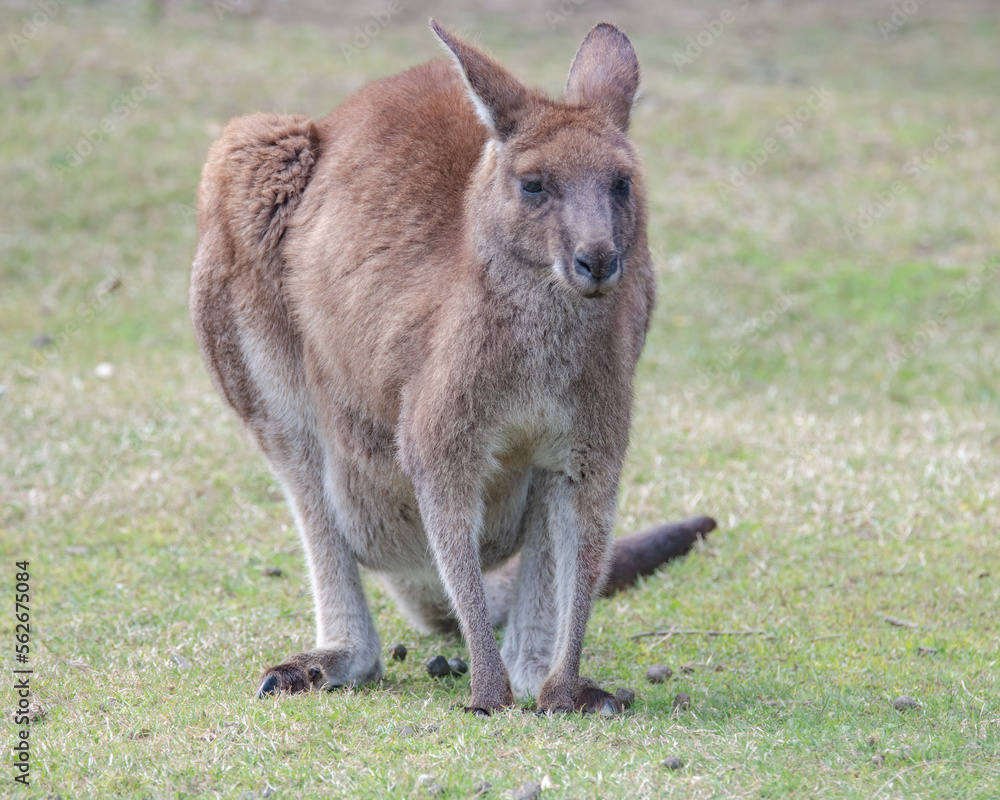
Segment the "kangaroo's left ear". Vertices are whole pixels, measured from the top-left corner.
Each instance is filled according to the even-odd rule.
[[[592,29],[582,43],[572,63],[567,80],[564,98],[567,103],[596,107],[607,113],[613,123],[623,131],[627,131],[631,109],[639,86],[639,63],[631,42],[623,32],[609,23],[600,23]]]

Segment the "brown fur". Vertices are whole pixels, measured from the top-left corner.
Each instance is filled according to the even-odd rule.
[[[627,136],[628,115],[638,84],[638,64],[628,39],[611,25],[599,25],[586,37],[571,68],[564,101],[554,102],[525,87],[494,60],[431,23],[458,64],[436,61],[369,85],[323,120],[260,114],[233,120],[210,150],[199,190],[199,245],[192,270],[191,309],[198,342],[217,387],[257,441],[288,494],[307,553],[317,612],[317,647],[265,672],[261,694],[362,683],[380,677],[379,644],[361,587],[358,564],[377,572],[418,625],[430,629],[459,624],[471,652],[472,709],[490,712],[531,693],[543,709],[599,711],[618,707],[613,698],[577,674],[590,605],[608,575],[618,480],[628,440],[633,376],[653,307],[654,281],[646,240],[646,190],[638,158]],[[645,545],[620,550],[618,582],[651,570],[664,556]],[[508,627],[502,657],[492,627],[504,619]]]

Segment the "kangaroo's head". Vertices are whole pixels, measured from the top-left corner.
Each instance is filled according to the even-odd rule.
[[[580,295],[595,298],[614,290],[628,270],[630,250],[644,239],[644,188],[637,154],[627,135],[630,112],[639,84],[639,65],[629,38],[611,24],[598,24],[585,38],[572,62],[563,99],[557,103],[528,88],[487,55],[431,22],[431,26],[457,60],[469,97],[489,137],[468,193],[468,210],[475,244],[481,259],[510,261],[550,276]]]

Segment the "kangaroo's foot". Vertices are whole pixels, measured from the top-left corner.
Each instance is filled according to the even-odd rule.
[[[563,713],[578,712],[584,714],[594,714],[602,716],[614,716],[621,713],[624,709],[622,702],[614,695],[600,688],[596,682],[589,678],[580,675],[574,690],[567,687],[550,687],[547,683],[539,694],[537,703],[540,710],[552,713]]]
[[[465,707],[465,712],[480,716],[489,716],[493,713],[515,707],[515,699],[505,675],[503,680],[491,681],[491,685],[486,690],[478,689],[474,692],[469,706]]]
[[[383,675],[383,667],[378,659],[371,665],[357,664],[357,656],[343,650],[333,649],[315,649],[310,651],[294,654],[281,663],[266,670],[260,681],[257,696],[261,698],[281,692],[298,693],[314,690],[324,690],[329,691],[346,686],[355,686],[376,681]]]

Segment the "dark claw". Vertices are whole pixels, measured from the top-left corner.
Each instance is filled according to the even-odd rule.
[[[309,667],[308,674],[310,681],[314,682],[322,676],[322,669],[317,665],[313,665]]]
[[[464,711],[467,713],[473,714],[474,716],[482,718],[490,717],[491,713],[489,709],[472,707],[465,707]]]
[[[284,663],[271,668],[267,671],[261,681],[257,694],[258,699],[270,695],[275,695],[281,692],[298,693],[309,691],[313,685],[309,682],[307,669],[294,664]]]
[[[264,699],[266,696],[277,695],[279,691],[279,681],[277,676],[273,674],[270,674],[265,677],[260,686],[257,693],[257,699]]]

